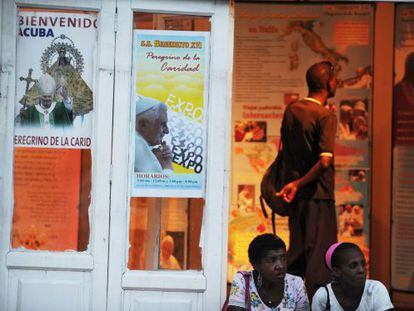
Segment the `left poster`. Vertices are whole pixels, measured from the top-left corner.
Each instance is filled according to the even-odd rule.
[[[93,13],[77,13],[24,10],[19,11],[19,26],[17,46],[15,125],[15,146],[87,149],[91,147],[91,113],[93,109],[93,95],[92,91],[94,55],[96,45],[97,27],[97,15]]]
[[[89,234],[87,211],[90,201],[90,158],[92,122],[92,113],[94,109],[93,90],[94,57],[97,43],[97,14],[93,12],[19,8],[16,61],[16,89],[14,147],[14,186],[13,247],[23,247],[31,249],[60,250],[83,250],[86,246]]]
[[[133,121],[131,125],[132,138],[131,147],[133,173],[132,184],[132,197],[174,197],[199,198],[204,196],[206,164],[206,132],[208,93],[209,51],[209,32],[138,30],[134,31],[134,63],[133,67],[134,83],[131,101]]]

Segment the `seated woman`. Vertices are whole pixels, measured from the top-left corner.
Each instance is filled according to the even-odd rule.
[[[393,306],[386,288],[381,282],[373,280],[366,280],[366,261],[362,252],[358,246],[352,243],[339,243],[332,244],[326,253],[325,259],[327,267],[332,271],[333,281],[325,287],[319,288],[313,297],[312,306],[312,310],[337,310],[344,311],[353,310],[362,311],[373,310],[377,311],[392,310]]]
[[[253,239],[249,246],[248,252],[249,260],[255,270],[236,273],[232,283],[227,311],[242,311],[246,310],[250,311],[283,310],[309,310],[309,303],[304,284],[301,278],[286,273],[287,268],[286,259],[286,246],[282,239],[272,234],[265,234],[257,236]],[[247,293],[250,295],[246,295],[246,283],[249,284]]]

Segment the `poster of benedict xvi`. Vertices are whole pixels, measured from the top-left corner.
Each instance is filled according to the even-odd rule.
[[[131,113],[133,122],[131,122],[131,165],[133,174],[132,183],[132,197],[183,197],[192,198],[203,197],[204,193],[206,164],[206,127],[208,95],[209,32],[135,30],[134,35],[133,76],[133,91],[131,101]]]
[[[94,54],[96,50],[97,34],[97,15],[93,13],[88,13],[73,11],[68,12],[46,11],[27,9],[20,9],[19,14],[19,25],[17,45],[16,79],[15,128],[15,146],[24,147],[78,149],[89,149],[91,145],[91,116],[93,109],[93,80]]]
[[[20,248],[54,251],[74,250],[82,251],[87,249],[89,233],[88,209],[90,202],[91,144],[92,113],[94,109],[93,92],[94,61],[97,44],[97,13],[68,10],[51,10],[42,8],[19,8],[17,34],[15,95],[14,118],[15,122],[14,139],[14,200],[12,242],[12,248]]]

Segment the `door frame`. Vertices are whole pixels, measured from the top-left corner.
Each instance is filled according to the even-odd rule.
[[[108,310],[117,310],[129,307],[123,292],[132,293],[146,291],[197,293],[197,310],[215,310],[220,309],[226,290],[228,206],[229,188],[230,147],[228,143],[231,131],[231,74],[228,70],[232,62],[232,27],[229,12],[229,1],[222,0],[218,1],[210,0],[194,1],[164,0],[160,1],[142,0],[118,1],[118,20],[124,21],[117,26],[115,64],[114,128],[113,133],[112,188],[110,220],[111,224],[108,287]],[[210,47],[210,78],[209,85],[207,167],[205,205],[200,243],[202,247],[202,271],[131,271],[127,269],[129,232],[129,170],[125,163],[129,163],[130,129],[131,116],[130,112],[132,65],[133,13],[137,11],[168,14],[211,16]]]

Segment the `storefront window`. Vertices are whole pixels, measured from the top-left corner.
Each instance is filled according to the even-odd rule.
[[[92,114],[94,107],[92,86],[94,73],[93,62],[97,39],[97,14],[92,12],[24,8],[20,7],[16,62],[16,91],[14,145],[14,208],[12,234],[12,248],[22,247],[27,249],[56,251],[73,250],[82,251],[86,250],[89,242],[89,224],[88,211],[90,203],[91,179],[91,144]]]
[[[278,154],[282,118],[286,106],[309,95],[305,77],[307,69],[313,64],[328,59],[333,65],[338,84],[335,97],[329,99],[328,104],[335,106],[339,124],[335,145],[335,195],[338,225],[338,240],[356,243],[369,259],[371,149],[372,75],[373,7],[369,5],[309,4],[288,4],[235,2],[233,102],[232,115],[232,167],[231,202],[229,214],[229,233],[228,278],[230,282],[235,272],[249,267],[247,252],[249,243],[256,235],[273,231],[271,217],[265,218],[260,202],[262,176]],[[289,240],[288,217],[277,216],[275,222],[276,233],[288,244]]]
[[[186,16],[158,14],[136,13],[134,16],[133,89],[132,111],[133,119],[131,131],[133,138],[131,143],[134,147],[131,166],[133,172],[131,188],[130,213],[130,246],[128,267],[132,270],[185,270],[190,269],[201,270],[201,259],[200,236],[205,194],[206,148],[206,115],[208,99],[209,31],[210,22],[208,17]]]

